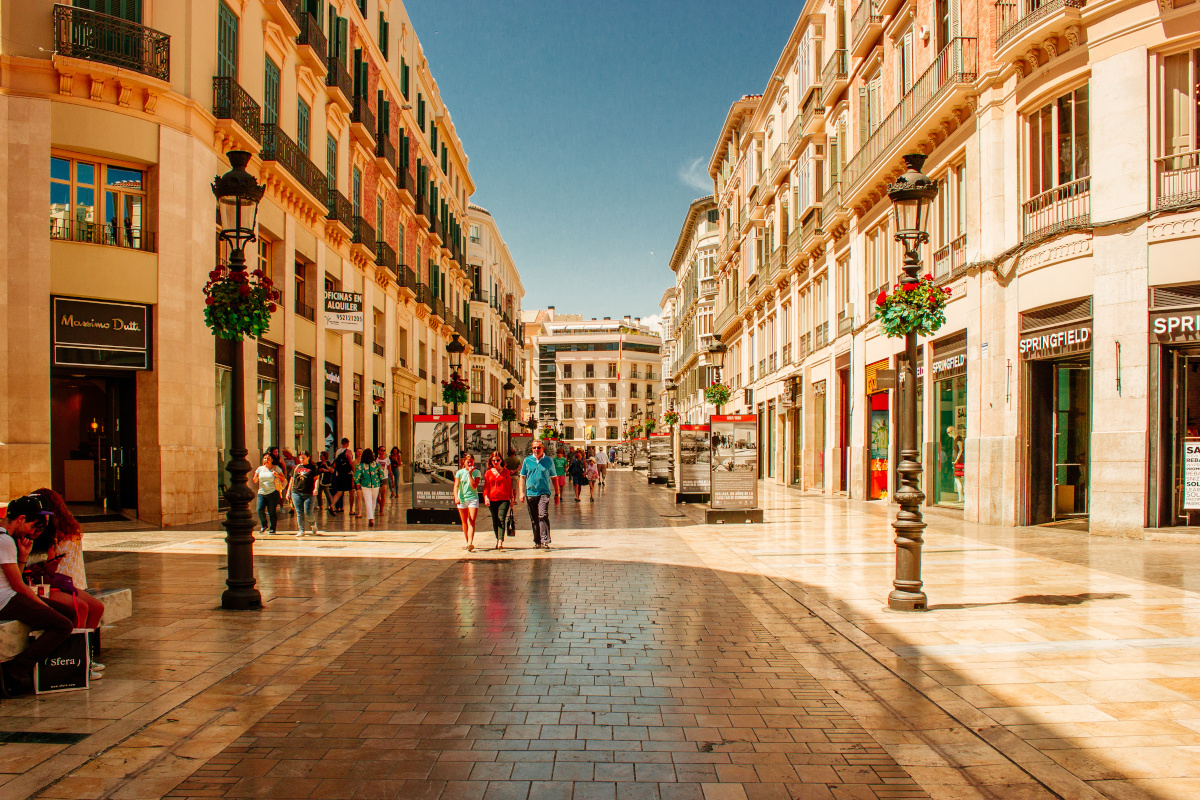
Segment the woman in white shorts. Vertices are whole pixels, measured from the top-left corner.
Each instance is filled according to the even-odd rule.
[[[474,456],[468,453],[460,456],[459,469],[456,473],[454,487],[454,495],[466,543],[465,550],[474,551],[473,541],[479,502],[479,492],[480,472],[475,469]]]

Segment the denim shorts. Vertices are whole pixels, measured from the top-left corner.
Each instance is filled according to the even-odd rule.
[[[479,505],[478,499],[474,499],[469,501],[465,503],[456,503],[456,507],[459,509],[465,509],[472,508],[477,509]]]

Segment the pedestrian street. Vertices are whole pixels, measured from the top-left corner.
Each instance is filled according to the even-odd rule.
[[[613,471],[598,498],[551,508],[552,550],[534,550],[523,508],[516,537],[500,552],[485,521],[469,554],[457,529],[401,525],[406,498],[391,503],[375,529],[359,519],[320,520],[322,535],[296,539],[294,517],[281,520],[280,534],[256,542],[256,572],[266,608],[245,613],[220,610],[225,545],[219,528],[88,531],[84,539],[90,580],[134,589],[134,615],[104,632],[106,675],[86,691],[2,701],[0,788],[5,798],[657,798],[661,800],[935,798],[1193,798],[1200,795],[1200,582],[1191,545],[1109,539],[1047,528],[983,528],[937,513],[927,515],[924,574],[931,609],[914,615],[886,611],[894,563],[887,507],[759,485],[765,525],[703,525],[703,506],[676,506],[669,491],[627,470]]]

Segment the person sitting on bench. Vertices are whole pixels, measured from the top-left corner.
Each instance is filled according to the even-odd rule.
[[[11,502],[7,507],[5,526],[0,528],[0,620],[18,620],[34,630],[43,632],[18,655],[3,665],[5,687],[10,695],[24,694],[33,690],[33,666],[47,657],[72,634],[74,623],[42,600],[22,579],[22,572],[35,539],[44,532],[53,514],[38,495],[27,495]]]

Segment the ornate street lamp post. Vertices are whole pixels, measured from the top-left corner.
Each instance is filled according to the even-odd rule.
[[[708,346],[707,351],[710,363],[715,371],[711,383],[715,383],[720,382],[725,355],[727,351],[727,346],[714,336],[712,343]],[[721,407],[714,404],[714,407],[717,414],[721,414]]]
[[[515,414],[510,396],[512,391],[517,387],[509,377],[502,387],[505,394],[506,402],[504,415],[506,424],[505,455],[510,447],[511,429],[511,419],[515,418]]]
[[[230,476],[230,485],[225,494],[228,509],[224,525],[227,532],[227,588],[222,595],[222,607],[231,610],[261,609],[262,599],[254,578],[253,536],[254,519],[249,505],[255,496],[246,482],[251,469],[245,435],[245,416],[243,340],[239,337],[232,345],[231,406],[232,422],[231,445],[226,469]],[[221,230],[218,237],[230,247],[227,266],[231,273],[244,273],[246,269],[245,247],[256,240],[255,232],[257,211],[265,190],[245,168],[252,155],[247,151],[231,151],[227,154],[231,165],[230,171],[213,179],[212,190],[216,198]]]
[[[925,497],[920,487],[922,468],[916,435],[917,426],[916,379],[917,333],[910,329],[905,335],[905,354],[900,377],[900,461],[897,468],[901,483],[896,495],[900,507],[893,525],[896,535],[896,575],[888,601],[890,609],[904,611],[927,611],[927,597],[922,590],[921,567],[922,532],[926,526],[920,509]],[[887,189],[895,212],[895,238],[904,248],[902,283],[906,289],[917,283],[921,262],[919,248],[928,241],[928,209],[937,192],[937,185],[920,171],[926,157],[920,153],[903,156],[908,170]]]

